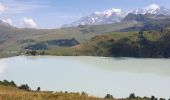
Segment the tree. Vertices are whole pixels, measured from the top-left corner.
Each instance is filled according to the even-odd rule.
[[[69,91],[65,91],[65,94],[69,93],[67,92]]]
[[[41,89],[40,87],[37,87],[37,88],[38,93]]]
[[[3,83],[4,82],[0,81],[0,85],[3,85]]]
[[[0,81],[0,85],[8,86],[17,87],[17,86],[14,81],[9,82],[8,80],[3,80],[5,81]]]
[[[159,99],[155,98],[155,96],[151,96],[151,100],[157,100]]]
[[[144,34],[143,31],[139,31],[139,36],[143,37]]]
[[[4,80],[3,83],[3,85],[8,86],[10,85],[10,82],[6,80]]]
[[[14,81],[11,81],[10,84],[11,86],[16,87],[17,87],[17,86]]]
[[[37,54],[36,50],[35,50],[31,52],[31,55],[35,56]]]
[[[43,50],[41,55],[45,55],[45,52]]]
[[[22,89],[28,91],[30,91],[30,87],[26,84],[24,84],[20,86],[17,88]]]
[[[82,92],[81,95],[83,96],[87,96],[89,95],[85,92]]]
[[[132,92],[129,96],[129,98],[136,98],[135,94],[133,93]]]
[[[139,35],[138,37],[140,41],[143,41],[145,39],[143,31],[141,31],[140,30]]]
[[[164,30],[161,26],[160,32],[163,33]]]
[[[108,94],[103,98],[108,99],[113,99],[113,96],[110,94]]]

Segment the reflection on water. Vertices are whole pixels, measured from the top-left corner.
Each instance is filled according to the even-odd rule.
[[[0,80],[6,79],[15,81],[19,84],[23,83],[27,83],[35,89],[38,86],[45,90],[63,91],[68,90],[66,91],[71,91],[78,92],[85,91],[96,96],[103,96],[108,93],[112,94],[116,97],[127,97],[130,93],[134,92],[140,96],[149,96],[154,95],[160,97],[164,97],[168,98],[170,91],[170,87],[168,87],[170,83],[170,59],[146,59],[124,58],[117,58],[95,57],[61,57],[41,56],[39,57],[16,57],[0,60]]]
[[[142,59],[126,58],[106,58],[98,59],[94,58],[93,60],[89,59],[81,60],[83,62],[89,63],[95,67],[106,69],[111,70],[109,71],[122,72],[139,73],[144,73],[155,74],[159,75],[170,76],[170,59]]]

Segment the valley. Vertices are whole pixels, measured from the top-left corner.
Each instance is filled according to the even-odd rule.
[[[7,23],[0,21],[0,57],[6,57],[24,55],[44,55],[67,56],[96,56],[119,57],[132,57],[143,58],[141,57],[148,58],[166,58],[170,57],[169,50],[170,41],[169,37],[170,31],[170,22],[169,9],[156,5],[151,5],[145,8],[136,10],[128,13],[119,9],[112,9],[107,11],[101,12],[96,12],[87,17],[89,18],[84,17],[80,21],[72,23],[72,25],[65,25],[68,27],[64,27],[56,29],[44,29],[22,28],[17,28]],[[96,17],[96,23],[90,23]]]
[[[170,88],[169,90],[170,79],[170,9],[168,4],[170,1],[156,0],[142,0],[144,1],[132,0],[63,0],[0,0],[0,100],[170,100]],[[154,2],[158,4],[149,4]]]

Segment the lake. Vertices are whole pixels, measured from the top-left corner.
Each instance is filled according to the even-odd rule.
[[[0,81],[5,79],[9,80],[14,80],[18,84],[28,83],[32,89],[36,89],[39,85],[42,90],[63,91],[81,92],[84,91],[90,94],[95,96],[104,97],[108,93],[113,95],[113,96],[118,98],[123,97],[128,97],[130,93],[134,93],[139,96],[143,97],[144,96],[149,96],[153,95],[159,97],[170,98],[170,59],[146,59],[124,58],[118,58],[96,57],[64,57],[46,56],[28,57],[21,56],[17,57],[14,57],[2,59],[0,61]]]

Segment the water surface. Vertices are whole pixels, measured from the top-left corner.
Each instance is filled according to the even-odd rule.
[[[0,60],[0,80],[6,79],[9,80],[14,80],[17,84],[28,83],[32,89],[36,89],[36,87],[40,86],[42,90],[65,91],[81,92],[84,91],[92,95],[104,97],[108,93],[112,94],[115,97],[127,97],[130,93],[134,93],[139,96],[148,96],[154,95],[158,97],[170,98],[170,86],[169,88],[170,82],[170,59],[146,59],[124,58],[116,58],[94,57],[50,57],[52,56],[28,57],[21,56],[19,57],[15,57],[3,59]]]

